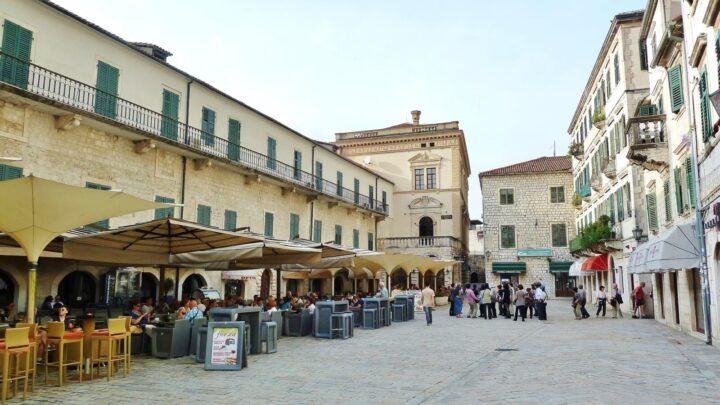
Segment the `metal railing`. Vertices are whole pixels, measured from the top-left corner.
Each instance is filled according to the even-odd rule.
[[[627,131],[630,145],[632,147],[640,147],[654,145],[661,145],[665,146],[667,141],[665,131],[665,115],[655,115],[653,116],[646,116],[634,117],[628,121]]]
[[[110,119],[141,131],[163,138],[166,142],[187,147],[221,159],[226,159],[239,165],[256,171],[372,211],[387,214],[389,206],[371,196],[363,195],[352,190],[340,187],[331,182],[277,160],[181,122],[176,119],[141,106],[89,85],[31,63],[19,59],[0,51],[0,81],[62,104]]]
[[[450,247],[454,249],[462,250],[463,248],[462,242],[454,237],[448,236],[426,236],[422,237],[404,237],[382,238],[377,240],[378,250],[393,249],[404,249],[425,248],[446,247]]]

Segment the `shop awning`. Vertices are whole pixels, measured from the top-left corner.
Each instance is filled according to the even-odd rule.
[[[629,273],[661,272],[696,268],[700,268],[700,251],[695,233],[695,222],[688,222],[673,227],[656,238],[642,245],[631,254],[629,266]]]
[[[569,276],[578,277],[582,276],[581,271],[582,266],[586,260],[586,258],[581,258],[577,260],[570,266],[569,271]]]
[[[571,266],[574,262],[550,262],[549,267],[549,271],[552,273],[568,273]]]
[[[245,281],[250,280],[255,280],[258,273],[257,268],[252,270],[239,270],[223,271],[221,274],[221,279],[226,280],[241,280]]]
[[[608,254],[602,254],[604,255],[594,256],[589,258],[584,262],[582,266],[581,271],[585,272],[594,271],[608,271]]]
[[[492,262],[492,273],[518,274],[526,271],[526,262]]]

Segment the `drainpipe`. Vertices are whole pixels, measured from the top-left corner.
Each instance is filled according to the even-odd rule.
[[[378,228],[377,224],[378,222],[376,218],[374,221],[374,242],[375,246],[373,246],[373,250],[377,250],[378,243],[378,239],[377,228]],[[378,194],[378,178],[376,175],[375,184],[375,206],[377,206],[378,202],[377,196]]]
[[[699,244],[701,264],[700,272],[702,285],[702,294],[704,318],[705,338],[706,344],[712,345],[710,290],[708,275],[708,268],[704,225],[703,220],[701,196],[701,188],[698,154],[697,136],[696,131],[696,120],[693,101],[690,84],[690,66],[688,56],[687,36],[683,35],[682,43],[683,47],[683,66],[686,76],[685,85],[686,89],[688,110],[690,115],[691,121],[689,132],[691,140],[691,153],[692,171],[695,183],[695,233]],[[684,28],[688,26],[686,17],[687,15],[686,2],[681,1],[681,10]]]
[[[313,231],[314,211],[314,199],[311,203],[310,210],[309,233],[308,239],[311,240],[313,239]],[[313,181],[315,181],[315,149],[317,145],[313,144],[311,152],[311,173],[313,176]]]
[[[182,204],[180,207],[180,219],[184,219],[185,199],[186,179],[187,157],[183,155],[182,160],[181,187],[181,195],[180,204]],[[186,91],[186,115],[185,120],[184,143],[189,144],[188,136],[189,120],[190,93],[192,81],[194,80],[190,80],[187,84]]]

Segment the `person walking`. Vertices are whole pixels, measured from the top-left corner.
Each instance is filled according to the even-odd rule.
[[[535,308],[534,297],[534,293],[533,291],[529,286],[526,290],[526,309],[529,313],[529,318],[533,320],[534,306]]]
[[[518,284],[518,289],[515,293],[514,303],[515,307],[515,314],[514,321],[517,321],[518,315],[518,311],[520,314],[523,322],[525,322],[526,314],[526,307],[527,291],[524,290],[522,284]]]
[[[470,284],[466,284],[465,289],[465,293],[464,297],[469,306],[469,312],[467,318],[477,318],[478,304],[478,299],[473,289],[471,288]]]
[[[541,285],[536,285],[535,294],[534,298],[536,303],[536,314],[539,320],[543,321],[547,320],[546,307],[546,302],[547,296]]]
[[[581,299],[580,306],[581,306],[581,310],[582,318],[585,319],[590,317],[590,315],[585,308],[585,306],[587,302],[587,296],[585,290],[583,289],[583,285],[579,285],[578,288]]]
[[[454,306],[455,300],[455,283],[451,283],[450,287],[449,308],[449,316],[454,316],[455,314],[455,304]]]
[[[421,305],[423,306],[423,310],[425,314],[426,321],[428,326],[432,325],[432,312],[435,306],[435,293],[428,284],[421,292]]]
[[[511,318],[510,307],[511,299],[512,295],[511,288],[509,284],[504,284],[503,289],[502,302],[503,314],[507,320]]]
[[[611,305],[613,308],[613,314],[612,318],[615,319],[618,317],[623,318],[623,312],[622,314],[621,304],[623,304],[622,292],[616,283],[613,283],[611,292],[612,296],[611,301]]]
[[[645,282],[641,282],[633,291],[633,297],[635,305],[632,318],[638,319],[643,319],[645,315],[644,310],[644,292]],[[637,312],[638,316],[635,316]]]
[[[575,320],[582,320],[581,305],[582,298],[580,293],[579,292],[577,287],[572,287],[572,291],[574,291],[574,294],[572,302],[572,306],[575,317]]]
[[[462,296],[462,290],[460,284],[458,283],[453,291],[455,297],[453,301],[454,305],[454,311],[456,318],[462,318],[462,309],[463,305]]]
[[[602,310],[602,316],[605,317],[606,315],[606,305],[607,297],[604,286],[600,286],[597,295],[596,301],[597,309],[596,316],[597,318]]]

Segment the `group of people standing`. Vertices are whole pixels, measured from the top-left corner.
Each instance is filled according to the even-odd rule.
[[[521,284],[514,286],[512,282],[503,282],[497,289],[486,283],[482,284],[477,288],[473,288],[469,283],[462,287],[459,283],[451,285],[450,304],[450,316],[463,317],[462,309],[464,301],[468,303],[469,311],[465,318],[478,318],[478,308],[480,318],[490,319],[495,318],[499,315],[508,319],[514,317],[514,322],[520,317],[523,323],[528,316],[532,319],[534,314],[540,320],[547,320],[546,310],[547,300],[544,284],[537,282],[526,288]]]

